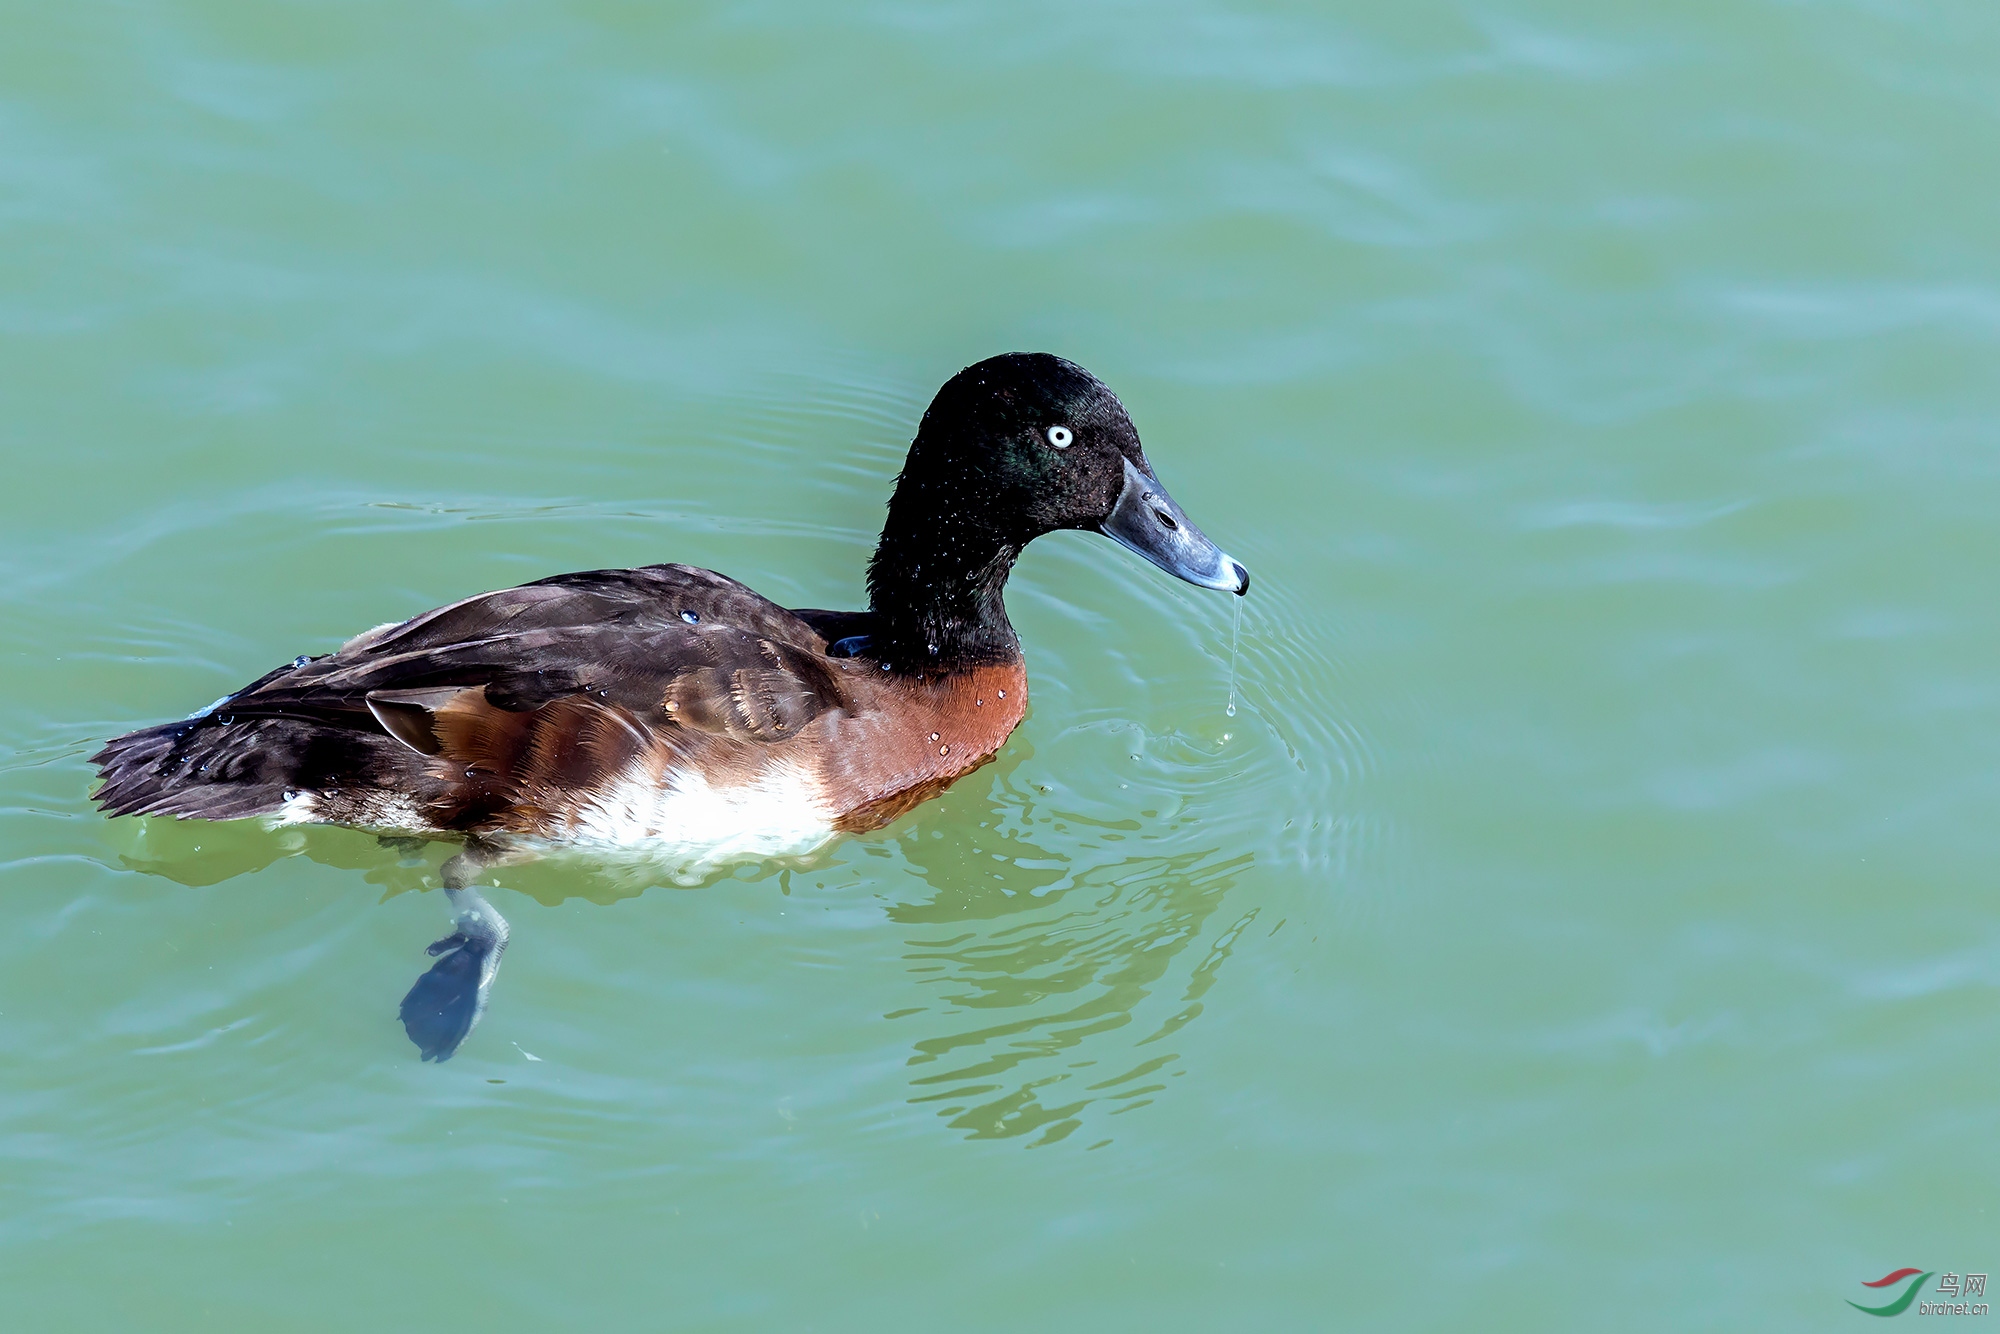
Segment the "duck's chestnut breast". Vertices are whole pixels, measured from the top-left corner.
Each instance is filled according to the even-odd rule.
[[[839,812],[835,827],[844,832],[859,832],[881,827],[991,759],[1025,715],[1027,688],[1025,666],[1019,661],[924,677],[883,676],[872,682],[856,682],[857,707],[841,716],[820,719],[804,742],[831,805]]]

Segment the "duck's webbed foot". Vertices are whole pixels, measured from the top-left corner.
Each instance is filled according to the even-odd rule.
[[[423,1060],[443,1062],[451,1057],[476,1025],[487,1007],[490,990],[509,938],[509,925],[469,882],[482,869],[499,859],[494,849],[470,843],[465,849],[446,861],[441,869],[446,895],[455,912],[453,933],[429,946],[427,952],[438,959],[417,981],[400,1004],[400,1017],[411,1041],[418,1047]]]

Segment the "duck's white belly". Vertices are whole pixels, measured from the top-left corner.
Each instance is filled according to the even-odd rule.
[[[732,863],[806,854],[832,838],[839,813],[813,775],[789,760],[772,760],[745,783],[715,784],[692,769],[682,769],[663,779],[655,766],[638,761],[587,800],[562,791],[540,794],[542,810],[566,808],[567,813],[536,834],[490,834],[491,840],[546,854],[574,850],[599,861],[626,862],[679,883],[698,884],[715,869]],[[271,817],[273,824],[341,823],[428,835],[442,833],[407,794],[379,791],[336,811],[327,809],[321,795],[303,792],[290,795],[283,808]]]
[[[620,848],[711,862],[802,854],[831,838],[837,814],[818,781],[794,762],[774,759],[745,784],[713,785],[701,773],[683,769],[663,780],[648,766],[638,764],[607,786],[602,795],[578,808],[566,823],[562,842]]]

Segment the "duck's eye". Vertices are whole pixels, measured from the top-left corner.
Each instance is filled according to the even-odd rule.
[[[1067,449],[1073,441],[1073,435],[1069,428],[1061,425],[1055,425],[1048,428],[1046,436],[1051,445],[1059,449]]]

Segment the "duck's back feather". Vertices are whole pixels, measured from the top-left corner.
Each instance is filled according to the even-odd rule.
[[[844,665],[825,656],[826,641],[812,623],[719,574],[679,564],[565,575],[479,596],[359,636],[333,654],[282,667],[195,717],[118,737],[94,758],[106,778],[96,800],[110,812],[227,818],[272,813],[339,822],[437,830],[533,829],[560,817],[551,804],[587,800],[593,787],[625,772],[649,749],[665,748],[712,771],[754,767],[756,750],[793,739],[817,717],[848,706]]]

